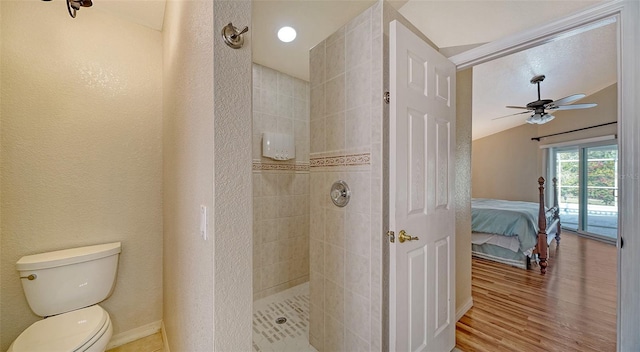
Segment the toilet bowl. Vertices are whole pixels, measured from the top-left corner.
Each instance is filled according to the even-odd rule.
[[[25,330],[13,341],[8,352],[104,352],[113,332],[110,316],[98,303],[107,298],[113,290],[121,244],[117,242],[108,244],[77,248],[22,257],[16,264],[27,300],[33,312],[45,318],[34,323]]]
[[[8,352],[45,352],[61,351],[104,352],[112,334],[112,327],[110,318],[107,312],[97,304],[89,307],[47,318],[33,324],[20,334],[10,347]]]

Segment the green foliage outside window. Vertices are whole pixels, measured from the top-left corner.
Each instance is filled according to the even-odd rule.
[[[615,204],[616,198],[616,172],[617,150],[608,147],[604,148],[591,148],[587,149],[587,195],[589,204],[611,205]],[[579,185],[579,156],[577,151],[571,152],[561,152],[557,153],[558,167],[557,173],[560,177],[560,182],[562,189],[560,190],[561,200],[566,203],[578,203]]]

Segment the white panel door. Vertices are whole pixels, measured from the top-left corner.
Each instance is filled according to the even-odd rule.
[[[390,196],[389,202],[390,228],[395,234],[394,242],[390,244],[390,346],[392,351],[449,351],[455,347],[455,214],[452,202],[455,143],[455,66],[400,23],[394,20],[390,25]],[[416,238],[401,242],[401,231]]]

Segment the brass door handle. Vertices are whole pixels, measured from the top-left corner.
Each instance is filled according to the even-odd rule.
[[[400,243],[402,243],[406,241],[419,240],[419,239],[416,235],[415,237],[413,236],[407,235],[405,231],[404,230],[400,230],[398,238]]]

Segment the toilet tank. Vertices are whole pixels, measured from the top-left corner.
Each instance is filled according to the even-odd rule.
[[[24,292],[29,305],[34,313],[43,317],[55,315],[96,304],[107,298],[113,290],[117,269],[119,254],[121,250],[121,242],[111,243],[63,250],[32,255],[23,257],[16,263],[16,267],[19,272]]]

